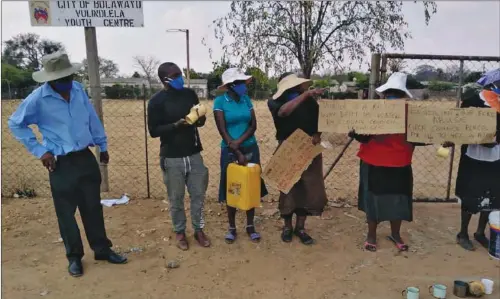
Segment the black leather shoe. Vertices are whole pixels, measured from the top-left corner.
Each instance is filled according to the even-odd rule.
[[[95,260],[105,260],[113,264],[123,264],[127,263],[127,258],[120,255],[112,251],[108,252],[110,253],[104,254],[96,254],[95,256]]]
[[[75,277],[79,277],[83,275],[83,266],[81,260],[72,260],[70,261],[69,262],[68,271],[71,276]]]

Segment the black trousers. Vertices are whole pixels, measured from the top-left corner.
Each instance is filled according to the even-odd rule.
[[[84,251],[79,229],[75,217],[76,208],[78,207],[89,244],[95,254],[108,254],[113,243],[107,238],[105,229],[102,206],[100,202],[100,192],[101,176],[98,163],[95,157],[89,149],[84,150],[70,153],[65,156],[58,156],[55,170],[49,174],[51,190],[60,231],[66,250],[66,255],[69,260],[74,259],[80,259],[84,256]]]

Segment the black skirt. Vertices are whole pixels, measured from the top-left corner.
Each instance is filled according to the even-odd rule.
[[[462,209],[473,214],[483,211],[500,210],[500,161],[490,162],[476,160],[466,155],[466,147],[462,149],[462,154],[460,160],[456,184],[456,195],[461,202]]]
[[[360,166],[360,181],[358,193],[358,209],[366,213],[367,220],[376,222],[402,220],[411,222],[413,218],[412,209],[412,203],[413,177],[411,165],[403,167],[382,167],[370,165],[361,161]]]

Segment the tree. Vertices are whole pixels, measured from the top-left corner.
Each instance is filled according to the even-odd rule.
[[[141,76],[147,79],[149,85],[150,91],[152,87],[152,83],[156,81],[154,78],[156,77],[158,67],[160,63],[157,59],[151,56],[146,57],[142,56],[134,56],[133,59],[135,63],[135,67],[139,69],[142,73]]]
[[[353,78],[349,80],[351,80],[356,82],[356,86],[361,89],[365,89],[369,87],[369,74],[365,74],[360,72],[351,72],[348,74],[350,78],[352,77]]]
[[[207,85],[208,91],[210,95],[213,95],[213,91],[217,89],[217,87],[221,85],[222,83],[222,73],[229,68],[233,66],[229,61],[224,58],[226,57],[222,57],[220,61],[216,61],[212,63],[213,65],[213,69],[207,76]]]
[[[35,71],[40,70],[42,66],[41,62],[41,58],[46,55],[60,50],[64,50],[62,43],[45,39],[40,39],[40,35],[33,33],[22,33],[24,34],[19,34],[4,42],[4,49],[2,54],[2,58],[5,62],[21,69]]]
[[[419,65],[415,70],[415,79],[418,81],[427,81],[436,80],[440,77],[442,76],[443,72],[442,70],[440,71],[434,67],[429,65]]]
[[[398,49],[403,49],[405,39],[411,36],[402,12],[403,2],[335,1],[232,1],[228,14],[214,21],[214,34],[223,46],[224,53],[238,59],[242,65],[269,65],[279,72],[298,64],[305,77],[309,78],[313,70],[319,66],[334,67],[347,58],[361,62],[366,55],[366,50],[380,52],[388,46]],[[431,14],[436,12],[436,6],[434,2],[425,1],[424,6],[425,23],[429,21]]]
[[[202,74],[198,73],[193,69],[191,67],[190,72],[190,79],[203,79]],[[188,77],[187,76],[187,68],[183,68],[183,72],[184,76]]]
[[[32,72],[30,71],[24,70],[17,67],[9,64],[2,60],[1,69],[1,86],[2,98],[23,98],[27,96],[32,90],[36,86],[36,82],[32,78]]]
[[[106,86],[104,87],[104,91],[106,95],[106,98],[113,99],[135,99],[141,94],[141,90],[139,87],[131,85],[124,85],[117,84],[110,86]]]
[[[100,78],[112,78],[116,77],[119,71],[118,65],[113,61],[105,58],[99,57],[98,60],[99,68],[99,72]],[[78,71],[78,76],[85,79],[86,80],[88,80],[88,62],[86,58],[82,61],[83,66],[79,73]]]
[[[402,59],[389,59],[387,64],[388,70],[391,72],[389,73],[401,72],[406,66],[406,64],[404,60]]]
[[[266,98],[269,96],[269,79],[267,75],[263,71],[257,67],[249,67],[246,71],[246,75],[251,75],[253,78],[248,88],[248,94],[255,99]]]
[[[132,78],[141,78],[141,75],[136,71],[135,71],[132,76]]]
[[[411,75],[408,75],[407,80],[407,81],[406,85],[408,89],[422,89],[426,87],[422,84],[422,83],[415,79],[415,77]]]
[[[474,71],[469,73],[465,76],[464,82],[467,83],[474,83],[478,81],[482,76],[483,72]]]

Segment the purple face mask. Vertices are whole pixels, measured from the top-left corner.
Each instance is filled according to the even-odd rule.
[[[287,100],[292,100],[296,98],[300,95],[298,92],[291,92],[287,94]]]
[[[58,92],[67,92],[71,91],[73,83],[72,81],[64,81],[62,82],[54,82],[53,85],[54,89]]]

